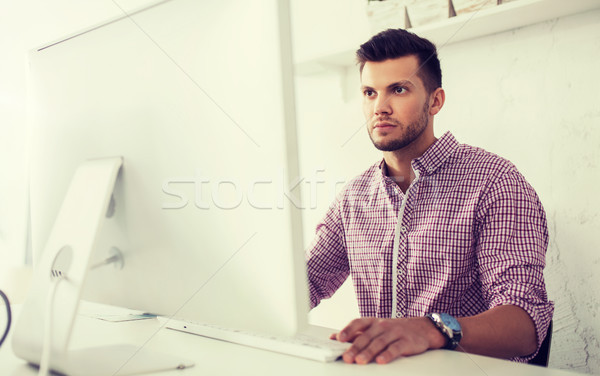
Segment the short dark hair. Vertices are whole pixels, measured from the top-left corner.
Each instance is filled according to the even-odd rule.
[[[356,53],[357,59],[361,74],[366,62],[381,62],[387,60],[413,55],[417,57],[419,65],[419,70],[417,74],[422,81],[428,93],[432,93],[436,89],[442,86],[442,75],[439,58],[438,59],[436,46],[431,42],[403,29],[388,29],[377,34],[360,46]]]

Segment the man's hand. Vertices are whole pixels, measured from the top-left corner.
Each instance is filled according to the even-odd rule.
[[[353,342],[352,346],[343,354],[343,360],[348,363],[367,364],[374,360],[380,364],[388,363],[399,357],[419,354],[431,349],[435,349],[443,347],[446,341],[443,336],[429,319],[424,317],[408,318],[389,319],[367,318],[355,319],[339,333],[332,335],[332,339],[336,339],[341,342]]]

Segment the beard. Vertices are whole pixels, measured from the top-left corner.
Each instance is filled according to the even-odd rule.
[[[376,141],[373,139],[372,130],[369,131],[369,136],[374,146],[379,150],[389,152],[398,150],[403,148],[410,144],[420,136],[426,129],[428,122],[428,115],[429,107],[427,102],[426,102],[418,119],[414,122],[406,124],[387,118],[376,119],[390,122],[394,124],[399,128],[404,130],[403,134],[399,137],[395,139],[384,141]]]

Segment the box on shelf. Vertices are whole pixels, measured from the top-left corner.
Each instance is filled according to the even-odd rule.
[[[417,27],[441,21],[450,18],[450,0],[410,0],[407,5],[407,13],[412,27]]]
[[[410,27],[410,23],[407,22],[406,4],[410,1],[404,0],[388,0],[384,1],[368,1],[366,11],[372,35],[390,28],[401,28],[405,29]]]
[[[476,12],[480,10],[497,6],[499,0],[452,0],[454,10],[457,16],[463,14],[469,13]]]

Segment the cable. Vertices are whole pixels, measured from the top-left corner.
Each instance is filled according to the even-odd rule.
[[[0,340],[0,347],[8,335],[11,326],[12,316],[10,303],[8,298],[0,289],[0,295],[2,298],[6,306],[7,312],[7,323],[5,331]]]
[[[51,348],[51,343],[52,315],[54,307],[54,302],[58,284],[65,278],[62,274],[56,274],[53,270],[50,289],[47,296],[46,305],[46,313],[44,323],[44,333],[42,354],[39,366],[39,376],[46,376],[49,372],[49,364]]]

